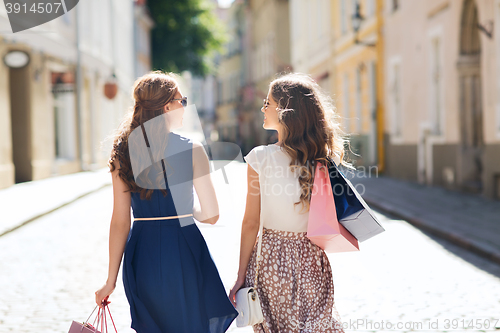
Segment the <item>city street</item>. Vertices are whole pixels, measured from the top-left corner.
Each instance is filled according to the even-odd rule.
[[[360,252],[329,254],[335,285],[335,302],[347,332],[368,332],[385,331],[398,332],[491,331],[500,329],[500,267],[451,244],[427,235],[406,222],[377,213],[386,231],[360,244]],[[73,320],[84,321],[95,307],[94,292],[105,282],[107,275],[109,222],[112,214],[112,187],[107,186],[0,238],[0,332],[67,332]],[[236,277],[239,257],[240,233],[246,195],[246,164],[233,162],[224,168],[230,184],[225,184],[221,169],[212,176],[217,189],[221,217],[215,226],[197,223],[206,240],[228,293]],[[120,271],[116,289],[110,298],[110,309],[119,333],[131,332],[128,302],[124,294]],[[254,331],[250,328],[237,328],[234,322],[228,332],[249,333]]]

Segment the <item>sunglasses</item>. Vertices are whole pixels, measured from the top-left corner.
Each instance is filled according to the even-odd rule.
[[[187,97],[185,97],[187,96],[183,97],[179,99],[173,99],[173,101],[181,101],[181,105],[184,107],[188,106],[187,105]]]
[[[268,99],[264,99],[263,102],[263,108],[267,108],[269,105],[269,100]]]

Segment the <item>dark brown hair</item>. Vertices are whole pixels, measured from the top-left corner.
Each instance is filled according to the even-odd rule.
[[[290,165],[292,172],[299,168],[299,183],[301,187],[300,201],[294,204],[302,203],[302,209],[306,208],[306,212],[309,211],[309,207],[316,163],[320,162],[325,166],[327,162],[327,157],[334,159],[335,154],[340,158],[340,164],[354,170],[352,165],[347,161],[344,151],[345,147],[349,142],[342,130],[338,115],[331,99],[310,76],[298,73],[288,73],[270,82],[270,90],[272,98],[278,103],[278,119],[283,128],[282,137],[283,150],[291,157]]]
[[[138,186],[134,179],[129,152],[129,143],[128,139],[131,132],[139,126],[144,130],[144,123],[164,113],[164,106],[172,101],[178,90],[178,84],[175,78],[175,74],[158,71],[154,71],[146,74],[139,78],[134,82],[132,95],[134,102],[132,109],[124,118],[119,127],[112,136],[114,136],[112,150],[107,164],[111,172],[115,170],[114,161],[119,161],[120,167],[119,172],[119,176],[126,184],[131,192],[140,192],[141,199],[150,199],[153,192],[152,187],[145,188]],[[166,135],[166,128],[157,126],[155,132],[153,128],[153,135]],[[148,152],[143,149],[138,152],[146,155],[147,161],[149,158]],[[164,173],[158,173],[156,180],[159,182]],[[158,141],[166,145],[165,140],[156,140]],[[148,179],[147,174],[150,170],[145,170],[146,174],[145,179]],[[162,189],[163,195],[167,194],[166,190]],[[145,142],[149,147],[149,142]]]

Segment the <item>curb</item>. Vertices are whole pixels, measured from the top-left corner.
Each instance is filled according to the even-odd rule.
[[[30,218],[15,226],[0,233],[0,237],[1,237],[22,227],[36,220],[37,219],[49,214],[82,198],[86,196],[102,189],[113,184],[110,183],[108,184],[104,184],[99,187],[92,190],[84,193],[76,197],[71,200],[60,205],[50,209]]]
[[[490,260],[500,265],[500,253],[490,249],[486,246],[473,240],[468,239],[460,235],[453,232],[440,229],[419,218],[410,216],[399,211],[389,204],[384,203],[365,197],[364,200],[371,206],[375,207],[384,212],[395,216],[406,221],[415,226],[432,234],[450,242],[478,255]]]

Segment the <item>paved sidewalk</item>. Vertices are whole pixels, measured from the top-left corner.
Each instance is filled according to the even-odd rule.
[[[420,228],[436,235],[500,264],[500,202],[478,196],[453,191],[438,187],[427,186],[407,181],[398,180],[381,176],[377,177],[355,178],[352,173],[347,175],[363,197],[370,206],[383,212],[392,214]]]
[[[38,218],[70,203],[105,186],[111,185],[111,177],[108,166],[94,171],[86,171],[67,175],[51,177],[45,179],[15,184],[8,188],[0,190],[0,202],[5,203],[2,207],[2,217],[0,220],[0,236],[16,229]]]

